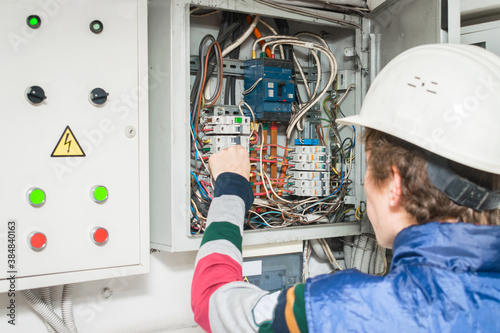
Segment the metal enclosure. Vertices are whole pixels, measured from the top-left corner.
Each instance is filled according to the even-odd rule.
[[[351,22],[351,27],[318,18],[313,18],[265,6],[252,1],[176,0],[152,0],[149,4],[149,65],[158,75],[152,78],[154,87],[150,92],[150,116],[151,246],[157,249],[177,252],[197,249],[201,241],[201,235],[191,235],[189,228],[190,200],[190,141],[189,122],[190,62],[196,63],[197,46],[200,36],[210,32],[216,34],[218,30],[217,16],[195,19],[190,17],[190,6],[197,6],[225,11],[262,15],[264,19],[283,18],[289,21],[291,33],[307,30],[322,34],[339,62],[339,72],[348,73],[356,87],[343,103],[343,110],[346,115],[358,113],[370,81],[382,66],[403,50],[416,45],[440,42],[440,29],[441,5],[439,0],[402,1],[386,1],[369,17],[362,18],[357,16],[327,12],[330,17]],[[287,228],[245,231],[243,246],[277,243],[309,239],[336,237],[361,233],[360,223],[355,222],[299,226]],[[363,182],[365,162],[361,143],[355,146],[356,159],[351,176],[353,185],[349,200],[357,204],[364,200]],[[249,52],[242,51],[239,59],[251,59]],[[360,143],[362,138],[358,130],[355,140]],[[248,43],[242,45],[242,50],[248,50]]]
[[[0,115],[4,127],[0,133],[0,150],[4,159],[0,167],[0,214],[1,218],[0,243],[3,259],[1,263],[0,292],[8,291],[12,284],[5,277],[14,275],[17,290],[145,273],[149,270],[148,84],[147,51],[147,4],[146,0],[53,2],[27,0],[27,1],[0,1],[0,25],[5,37],[0,42],[0,55],[3,64],[0,94],[4,102]],[[28,194],[32,188],[42,189],[45,194],[44,202],[31,206]],[[26,96],[37,90],[31,87],[41,87],[46,95],[31,103]],[[43,234],[38,244],[29,240],[33,233]],[[7,245],[14,250],[12,263],[7,261]],[[92,191],[98,185],[108,189],[99,196]]]

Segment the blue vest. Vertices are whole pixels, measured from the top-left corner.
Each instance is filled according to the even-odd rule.
[[[309,332],[471,332],[500,332],[500,226],[480,226],[463,223],[443,223],[433,222],[424,225],[412,226],[401,231],[394,240],[394,254],[390,273],[385,277],[367,275],[355,270],[349,270],[338,272],[333,275],[323,275],[310,279],[306,282],[305,295],[306,314]]]

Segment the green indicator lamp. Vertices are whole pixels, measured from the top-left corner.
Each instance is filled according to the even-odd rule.
[[[31,188],[27,194],[28,203],[34,207],[39,207],[43,205],[44,204],[46,199],[46,195],[44,191],[38,188]]]
[[[242,118],[240,117],[236,117],[235,119],[235,123],[242,123]]]
[[[103,24],[102,22],[98,20],[95,20],[91,22],[89,27],[92,33],[97,34],[101,33],[103,30]]]
[[[37,15],[29,15],[27,19],[27,24],[30,28],[35,29],[39,28],[41,24],[41,20],[39,16]]]
[[[94,186],[91,191],[91,198],[97,203],[101,203],[107,200],[108,196],[108,191],[106,187],[99,185],[95,186]]]

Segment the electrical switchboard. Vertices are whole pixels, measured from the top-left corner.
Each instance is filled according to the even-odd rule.
[[[9,261],[1,260],[0,292],[11,289],[11,283],[5,277],[15,276],[17,290],[135,274],[148,272],[149,266],[148,85],[147,48],[147,1],[29,1],[0,1],[0,27],[4,36],[0,42],[2,69],[0,92],[3,102],[0,119],[6,125],[0,133],[2,163],[0,167],[0,248],[11,250]]]

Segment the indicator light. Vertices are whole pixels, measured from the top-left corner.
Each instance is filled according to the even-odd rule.
[[[242,118],[240,117],[236,117],[235,119],[235,123],[242,123]]]
[[[96,227],[98,228],[94,228],[91,233],[91,238],[94,243],[98,245],[102,245],[106,243],[107,242],[109,238],[109,234],[107,230],[106,229],[101,227]]]
[[[39,251],[46,247],[47,240],[46,236],[43,233],[39,232],[32,232],[28,237],[28,243],[30,247],[34,250]]]
[[[46,198],[46,195],[44,191],[38,188],[31,188],[27,193],[27,198],[29,203],[34,207],[38,207],[42,206],[45,202]]]
[[[41,24],[41,20],[39,16],[37,15],[29,15],[27,19],[27,24],[30,28],[35,29],[39,28]]]
[[[94,186],[91,191],[91,197],[95,202],[100,203],[101,203],[107,200],[108,196],[108,191],[106,187],[99,185],[95,186]]]
[[[98,34],[102,32],[103,30],[103,26],[102,22],[98,20],[95,20],[90,23],[90,29],[93,33]]]

